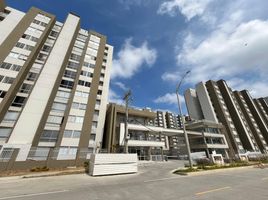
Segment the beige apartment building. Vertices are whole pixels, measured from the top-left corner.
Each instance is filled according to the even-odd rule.
[[[108,44],[106,36],[100,34],[94,31],[89,31],[80,27],[81,19],[75,14],[69,13],[64,23],[58,22],[54,15],[33,7],[26,13],[7,6],[1,0],[0,7],[0,161],[4,162],[12,159],[18,162],[42,161],[44,166],[47,159],[52,163],[68,163],[74,165],[81,163],[93,152],[99,147],[102,141],[108,94],[113,51],[113,47]]]

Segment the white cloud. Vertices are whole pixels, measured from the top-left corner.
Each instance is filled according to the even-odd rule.
[[[114,82],[112,83],[120,88],[125,91],[129,89],[125,86],[125,84],[124,83],[117,81],[118,82]]]
[[[128,38],[125,42],[121,50],[117,53],[117,58],[113,60],[113,65],[111,75],[112,78],[120,77],[121,78],[129,78],[131,77],[140,70],[143,65],[145,64],[150,67],[155,63],[157,56],[157,52],[154,48],[149,48],[146,40],[141,46],[137,47],[133,46],[132,43],[132,38]]]
[[[157,12],[159,13],[157,14],[168,14],[171,16],[175,16],[177,13],[178,10],[182,15],[184,15],[188,21],[192,19],[192,18],[196,16],[200,16],[205,12],[206,8],[208,5],[212,0],[169,0],[171,1],[166,1],[161,4]]]
[[[109,102],[114,103],[121,105],[125,104],[124,103],[123,98],[117,94],[111,89],[109,91],[109,95],[108,96]]]
[[[221,29],[216,30],[196,47],[191,45],[185,45],[183,49],[177,57],[179,65],[183,64],[184,65],[192,66],[191,79],[187,79],[194,83],[210,79],[227,78],[244,74],[253,73],[268,73],[268,57],[265,52],[268,52],[268,21],[253,20],[246,23],[243,23],[238,26],[231,32],[226,32]]]
[[[188,21],[188,34],[183,38],[181,43],[176,44],[177,69],[165,72],[162,76],[162,80],[167,81],[177,81],[181,72],[190,69],[191,73],[185,81],[191,84],[195,84],[201,81],[224,79],[227,80],[231,87],[238,90],[248,89],[251,93],[253,97],[267,96],[268,92],[267,88],[268,82],[268,78],[266,75],[268,71],[268,57],[265,52],[268,52],[268,2],[262,1],[250,1],[244,0],[228,1],[207,1],[203,11],[195,15],[200,20]],[[166,9],[164,13],[175,14],[178,9],[181,11],[182,1],[174,0],[163,3],[162,5],[170,5]],[[192,14],[189,11],[187,19],[191,19]],[[200,27],[200,33],[195,27]],[[207,23],[209,21],[212,23]]]
[[[176,93],[167,93],[164,95],[159,97],[154,100],[154,103],[172,104],[177,105],[178,103]],[[181,102],[182,103],[186,102],[185,101],[183,96],[179,95],[179,99]]]

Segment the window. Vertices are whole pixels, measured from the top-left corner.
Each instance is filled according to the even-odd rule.
[[[80,116],[74,116],[70,115],[68,118],[68,122],[75,123],[83,123],[84,117]]]
[[[90,139],[91,141],[95,141],[96,137],[96,134],[92,133],[90,135]]]
[[[65,130],[64,133],[63,137],[68,138],[80,138],[81,132],[82,131],[72,130]]]
[[[86,110],[86,106],[88,105],[82,103],[78,103],[74,102],[73,104],[72,102],[72,108],[76,109],[85,110]]]
[[[37,73],[29,72],[27,76],[26,80],[33,81],[35,81],[37,78],[38,74]]]
[[[79,73],[83,76],[90,77],[92,78],[93,77],[93,73],[86,71],[81,71],[81,73]]]
[[[47,55],[42,53],[39,53],[37,59],[37,60],[44,61],[47,59]]]
[[[85,81],[81,80],[79,80],[78,83],[78,85],[81,85],[86,87],[90,87],[90,82]]]
[[[5,76],[7,77],[4,77],[3,82],[2,80],[3,83],[12,84],[14,82],[15,78],[9,77]],[[0,78],[1,80],[1,76]]]
[[[23,83],[20,90],[21,93],[29,93],[32,88],[32,85],[24,83]]]
[[[4,96],[5,96],[7,92],[3,90],[0,90],[0,98],[4,98]]]
[[[64,88],[67,88],[72,89],[74,84],[74,82],[66,80],[62,80],[60,86]]]
[[[75,79],[76,75],[76,72],[71,71],[69,70],[65,70],[64,75],[64,77]]]
[[[75,94],[75,96],[84,97],[84,98],[88,98],[89,94],[90,93],[80,91],[76,91]]]
[[[81,57],[82,56],[77,55],[72,53],[70,57],[70,59],[77,61],[79,61]]]
[[[11,128],[0,127],[0,141],[7,141],[5,140],[9,137],[12,130]]]
[[[44,130],[42,133],[42,134],[40,138],[40,142],[56,142],[59,134],[59,131],[53,130]]]
[[[3,122],[15,122],[17,119],[19,115],[19,112],[12,111],[8,111],[4,117]]]
[[[47,52],[51,52],[49,51],[53,48],[47,45],[45,45],[42,47],[42,51]]]
[[[59,90],[56,95],[57,99],[58,97],[59,99],[64,101],[67,102],[70,96],[70,92],[62,91]]]
[[[12,64],[4,62],[0,64],[0,68],[6,69],[10,69],[12,65]]]
[[[80,64],[70,61],[69,61],[67,65],[68,68],[73,69],[78,69],[79,65]]]
[[[66,104],[62,103],[60,103],[54,102],[52,106],[52,111],[64,112],[66,108]]]
[[[83,66],[90,68],[94,68],[95,66],[96,65],[86,62],[84,62]]]
[[[27,34],[23,34],[22,37],[22,38],[36,42],[38,41],[38,38],[37,38],[33,36],[31,36]]]
[[[12,104],[11,105],[15,107],[22,107],[24,104],[26,100],[26,97],[16,96]]]
[[[58,32],[52,30],[50,33],[50,37],[51,36],[55,38],[58,36]]]
[[[102,95],[102,91],[100,90],[98,90],[97,94],[100,95]]]
[[[60,125],[62,123],[63,117],[59,116],[51,115],[49,117],[48,115],[47,123],[51,124],[52,125]]]

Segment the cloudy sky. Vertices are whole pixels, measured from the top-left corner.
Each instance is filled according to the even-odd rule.
[[[186,79],[180,92],[182,94],[185,89],[192,87],[200,81],[225,79],[232,88],[239,90],[248,89],[254,97],[268,96],[268,75],[268,1],[264,0],[147,0],[29,0],[25,1],[19,0],[6,0],[9,5],[23,11],[27,11],[33,5],[56,15],[58,20],[63,22],[68,12],[73,12],[81,16],[83,29],[92,29],[107,36],[109,43],[115,47],[110,92],[110,100],[115,102],[122,103],[122,96],[129,87],[133,94],[132,106],[141,107],[150,107],[154,109],[166,109],[176,112],[177,108],[175,92],[176,84],[187,70],[192,70]]]

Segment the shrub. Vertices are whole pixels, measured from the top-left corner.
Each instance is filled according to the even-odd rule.
[[[36,167],[29,170],[32,172],[38,172],[49,171],[49,168],[46,166],[42,167]]]
[[[197,159],[195,160],[198,167],[199,166],[209,166],[213,165],[213,163],[210,159],[206,158],[200,158],[202,159]]]

